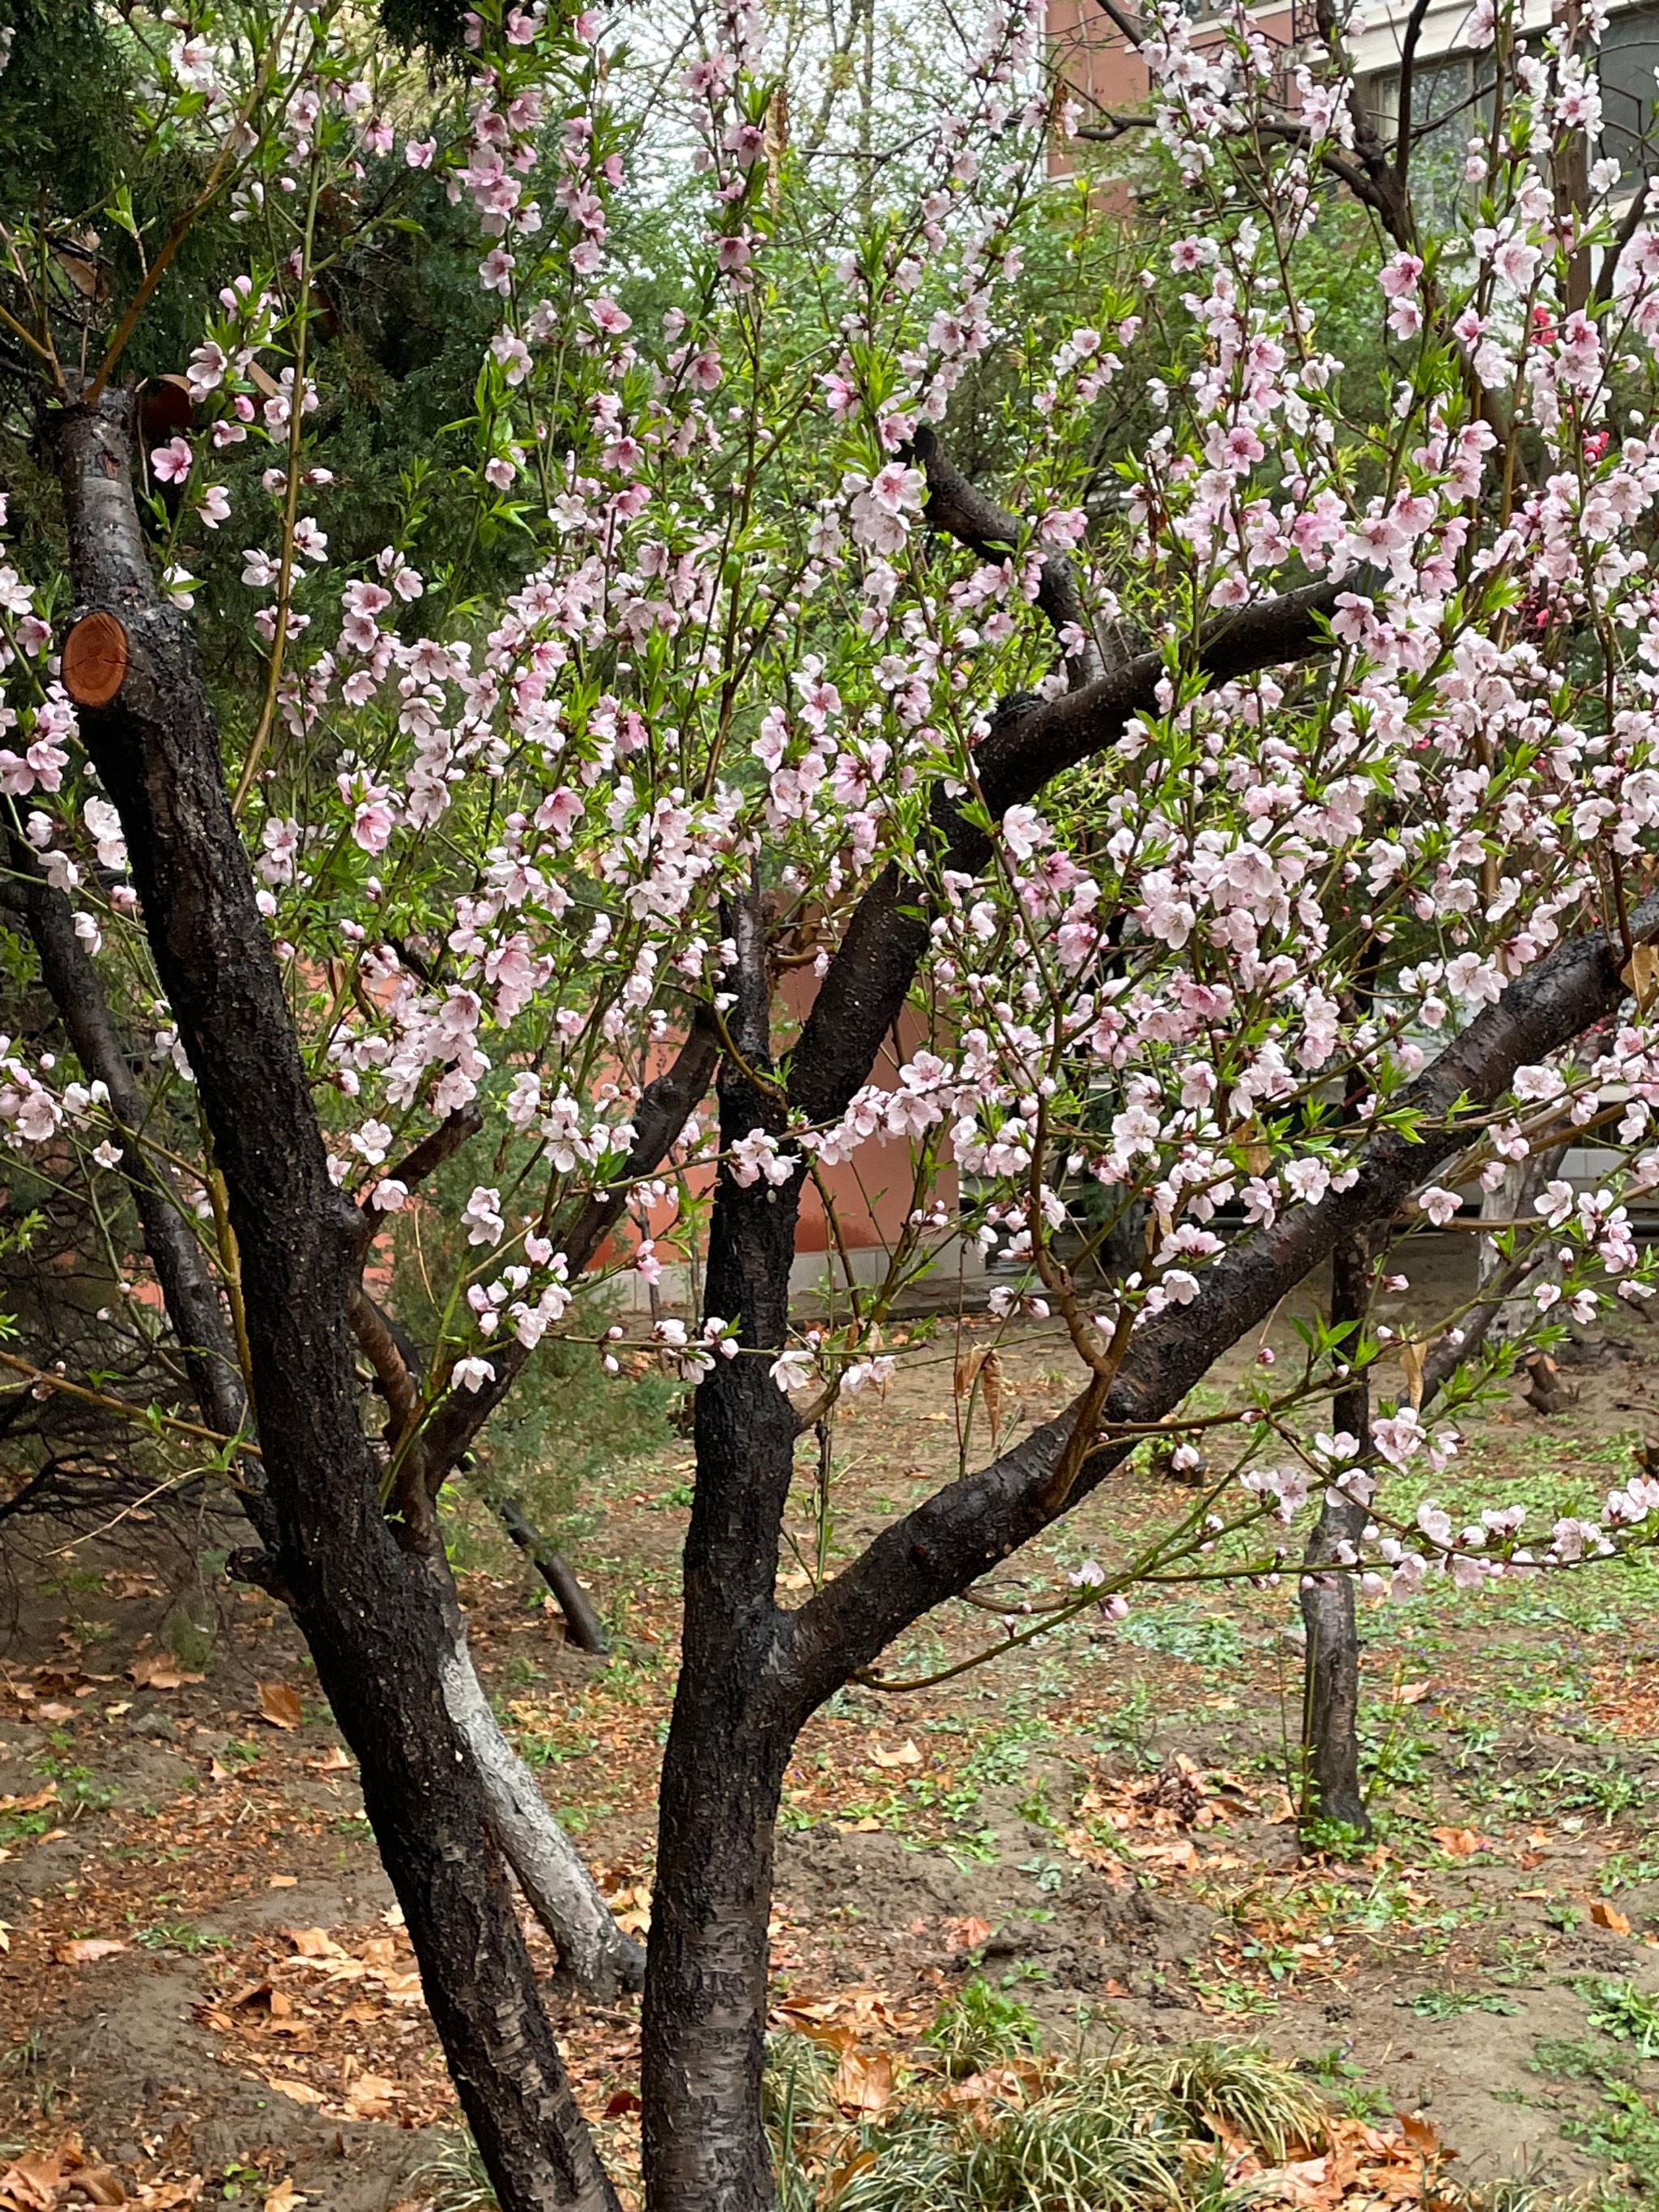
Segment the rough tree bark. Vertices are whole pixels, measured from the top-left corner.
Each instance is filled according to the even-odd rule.
[[[685,1552],[681,1666],[661,1777],[657,1878],[647,1963],[642,2085],[646,2152],[653,2203],[738,2209],[771,2201],[770,2165],[764,2132],[754,2124],[761,2094],[775,1821],[792,1740],[765,1717],[760,1690],[774,1663],[784,1619],[774,1601],[781,1534],[799,1424],[769,1368],[784,1346],[800,1173],[779,1190],[762,1178],[745,1188],[722,1170],[712,1218],[706,1273],[706,1310],[740,1320],[739,1350],[699,1385],[695,1405],[696,1480]],[[770,1077],[769,989],[760,902],[750,896],[731,916],[738,961],[726,984],[737,999],[729,1016],[737,1056],[723,1062],[718,1083],[723,1149],[758,1127],[783,1133],[782,1098]]]
[[[1358,1726],[1360,1645],[1357,1625],[1354,1577],[1330,1563],[1357,1548],[1369,1517],[1367,1508],[1342,1491],[1328,1488],[1307,1548],[1299,1595],[1306,1642],[1303,1732],[1304,1817],[1341,1823],[1366,1837],[1370,1826],[1359,1779]],[[1339,1241],[1331,1255],[1330,1322],[1359,1324],[1370,1306],[1371,1263],[1366,1238],[1351,1234]],[[1332,1397],[1333,1432],[1352,1434],[1359,1448],[1354,1466],[1364,1468],[1370,1451],[1370,1389],[1367,1371],[1361,1366]]]
[[[348,1308],[361,1252],[356,1212],[334,1188],[266,927],[225,790],[217,736],[189,622],[156,592],[133,498],[132,396],[107,389],[94,403],[57,409],[46,424],[62,489],[77,611],[114,615],[129,641],[129,670],[112,703],[82,712],[86,748],[121,817],[154,957],[195,1074],[237,1237],[270,1528],[264,1575],[290,1604],[362,1774],[366,1808],[410,1928],[428,2003],[468,2118],[506,2212],[614,2207],[546,2021],[477,1769],[464,1751],[444,1702],[446,1634],[441,1602],[423,1563],[399,1550],[379,1503],[376,1468],[362,1422]]]

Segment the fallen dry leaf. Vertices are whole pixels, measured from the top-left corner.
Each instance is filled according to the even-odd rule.
[[[264,2212],[293,2212],[293,2208],[304,2202],[301,2192],[298,2191],[291,2178],[286,2176],[276,2187],[266,2194],[264,2202]]]
[[[947,2103],[970,2108],[994,2103],[1012,2103],[1018,2101],[1029,2085],[1020,2070],[1010,2065],[987,2068],[951,2085],[943,2094]]]
[[[59,1963],[69,1964],[91,1963],[125,1951],[129,1948],[124,1941],[113,1939],[76,1939],[61,1943],[54,1948],[52,1957]]]
[[[331,1747],[320,1759],[309,1763],[310,1771],[319,1773],[341,1772],[349,1770],[354,1763],[350,1756],[341,1745],[337,1744]]]
[[[167,1654],[147,1654],[135,1659],[125,1670],[136,1686],[162,1691],[175,1690],[188,1684],[200,1683],[205,1680],[204,1674],[183,1669]]]
[[[321,1927],[303,1928],[285,1930],[299,1957],[314,1959],[337,1958],[344,1955],[342,1948]]]
[[[58,1793],[57,1785],[54,1782],[38,1791],[25,1796],[0,1796],[0,1814],[38,1810],[56,1800]]]
[[[382,2119],[392,2118],[398,2092],[398,2083],[391,2079],[365,2073],[350,2084],[345,2100],[347,2111],[354,2118]]]
[[[967,1951],[975,1949],[988,1941],[994,1932],[993,1924],[982,1919],[971,1917],[945,1921],[943,1924],[948,1947],[954,1951]]]
[[[873,2167],[878,2161],[878,2153],[872,2149],[866,2149],[857,2153],[850,2160],[834,2171],[830,2179],[830,2195],[832,2201],[842,2192],[854,2179]]]
[[[323,2094],[306,2082],[286,2077],[264,2077],[270,2088],[297,2103],[308,2106],[323,2104]]]
[[[129,2201],[125,2186],[118,2175],[109,2168],[85,2168],[74,2175],[75,2186],[90,2205],[99,2207],[124,2207]]]
[[[62,2159],[57,2154],[33,2153],[26,2154],[0,2176],[0,2199],[10,2212],[50,2212],[58,2201],[58,2185],[64,2177]]]
[[[268,1887],[273,1889],[291,1888],[297,1886],[298,1877],[286,1874],[272,1874],[268,1878]]]
[[[1628,1917],[1607,1901],[1596,1899],[1589,1905],[1589,1917],[1595,1924],[1618,1935],[1629,1935],[1632,1924]]]
[[[1634,946],[1629,961],[1620,973],[1620,978],[1636,998],[1638,1011],[1644,1011],[1659,988],[1659,948],[1644,943]]]
[[[1400,2112],[1395,2115],[1404,2136],[1412,2148],[1425,2158],[1433,2158],[1440,2153],[1441,2142],[1437,2130],[1431,2124],[1417,2116]]]
[[[274,1681],[260,1681],[256,1684],[258,1716],[270,1724],[284,1730],[297,1729],[302,1723],[303,1711],[299,1695],[292,1686],[285,1683]]]
[[[1471,1829],[1465,1827],[1437,1826],[1429,1832],[1432,1839],[1448,1856],[1466,1856],[1486,1847],[1484,1841]]]
[[[893,1768],[922,1764],[922,1755],[912,1740],[908,1739],[893,1751],[886,1751],[873,1746],[871,1753],[874,1765],[883,1768]]]
[[[1420,1343],[1407,1340],[1399,1345],[1399,1357],[1406,1376],[1411,1403],[1414,1408],[1420,1408],[1422,1403],[1425,1358],[1425,1347]]]
[[[890,2100],[893,2090],[893,2062],[888,2051],[864,2051],[855,2047],[847,2050],[842,2057],[832,2082],[831,2094],[838,2107],[850,2117],[872,2118],[883,2111]]]

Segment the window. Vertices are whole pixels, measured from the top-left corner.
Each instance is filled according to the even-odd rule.
[[[1411,187],[1416,208],[1432,227],[1445,228],[1453,221],[1465,184],[1463,173],[1469,138],[1479,131],[1488,116],[1492,66],[1490,57],[1463,54],[1418,60],[1413,69],[1411,116],[1415,133],[1408,167]],[[1396,67],[1368,79],[1360,94],[1364,108],[1385,147],[1392,148],[1399,131],[1401,73]]]
[[[1601,155],[1619,160],[1622,176],[1632,179],[1650,173],[1656,166],[1656,148],[1651,142],[1656,96],[1656,70],[1659,68],[1659,8],[1627,10],[1611,17],[1602,35],[1599,69],[1603,101],[1603,129],[1599,149]]]

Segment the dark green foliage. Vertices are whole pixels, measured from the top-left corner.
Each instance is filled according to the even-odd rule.
[[[47,212],[62,219],[98,206],[118,173],[120,150],[131,125],[127,60],[92,0],[0,0],[0,25],[13,33],[9,64],[0,77],[0,204],[33,209],[44,201]]]
[[[421,51],[433,62],[447,61],[464,55],[466,0],[380,0],[380,20],[390,36],[407,52]]]

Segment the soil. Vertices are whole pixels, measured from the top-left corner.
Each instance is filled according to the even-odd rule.
[[[1367,1612],[1364,1684],[1376,1836],[1334,1857],[1299,1853],[1286,1746],[1297,1733],[1300,1668],[1293,1574],[1271,1586],[1184,1581],[1138,1595],[1122,1622],[1101,1609],[931,1687],[845,1690],[804,1735],[786,1790],[773,1951],[776,2027],[845,2026],[872,2044],[907,2048],[970,1977],[1028,2008],[1047,2046],[1248,2038],[1309,2066],[1352,2112],[1419,2115],[1454,2149],[1465,2185],[1529,2175],[1547,2204],[1593,2188],[1607,2204],[1659,2184],[1659,1881],[1648,1812],[1659,1779],[1659,1571],[1638,1563],[1456,1596],[1444,1589]],[[294,1631],[270,1600],[191,1567],[174,1533],[132,1527],[15,1558],[0,1688],[0,2136],[115,2174],[135,2204],[307,2203],[343,2212],[426,2206],[457,2118],[397,1911],[363,1821],[354,1778]],[[618,1466],[592,1501],[580,1567],[616,1637],[608,1661],[578,1656],[529,1570],[474,1509],[459,1513],[458,1553],[481,1674],[629,1925],[648,1911],[654,1764],[672,1696],[689,1447]],[[974,1399],[981,1432],[960,1444],[962,1355],[994,1340],[912,1328],[895,1380],[838,1413],[830,1519],[817,1516],[816,1446],[805,1451],[780,1596],[798,1602],[823,1554],[829,1566],[982,1447],[989,1399],[1004,1439],[1065,1402],[1071,1365],[1051,1324],[1007,1330]],[[1471,1447],[1444,1498],[1527,1498],[1537,1519],[1589,1505],[1632,1472],[1659,1376],[1659,1331],[1623,1316],[1565,1350],[1566,1411],[1535,1414],[1518,1376],[1465,1426]],[[1090,1556],[1109,1571],[1200,1495],[1138,1463],[995,1580],[988,1610],[957,1606],[887,1659],[890,1676],[926,1675],[1002,1643]],[[538,1933],[558,2029],[586,2106],[625,2187],[637,2179],[637,2001],[586,2008],[559,1993]],[[1452,1281],[1466,1255],[1448,1238],[1435,1264]],[[1272,1341],[1290,1357],[1294,1316],[1282,1316]]]

